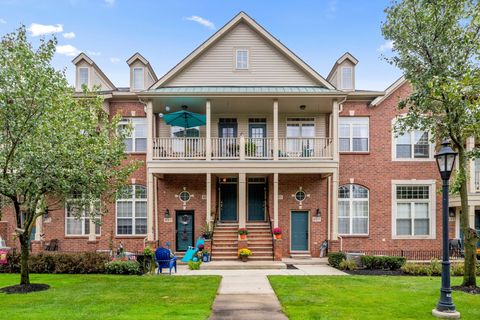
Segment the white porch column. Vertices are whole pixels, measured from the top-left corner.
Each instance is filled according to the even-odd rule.
[[[239,154],[240,160],[245,160],[245,141],[246,143],[245,137],[243,133],[240,133],[239,144]]]
[[[211,153],[212,155],[211,148],[211,104],[210,100],[207,100],[206,103],[206,160],[211,160]]]
[[[147,240],[149,241],[153,241],[154,239],[153,229],[154,209],[154,191],[153,174],[147,172]]]
[[[41,240],[41,236],[43,233],[43,215],[42,215],[38,217],[37,216],[35,223],[36,228],[35,231],[35,241],[39,241]]]
[[[246,174],[244,173],[239,173],[238,186],[239,190],[238,191],[239,196],[238,199],[238,204],[239,212],[238,216],[239,222],[239,228],[244,228],[246,225]]]
[[[206,174],[206,222],[209,224],[211,221],[211,178],[211,174],[210,172]]]
[[[338,150],[339,140],[338,124],[339,110],[339,105],[337,100],[334,100],[333,102],[332,115],[333,113],[332,120],[332,148],[331,148],[333,159],[334,160],[338,161],[339,159],[339,154]]]
[[[152,160],[153,156],[153,141],[154,137],[153,124],[154,119],[153,114],[153,105],[152,101],[148,101],[146,107],[147,128],[147,162]]]
[[[279,119],[278,118],[278,101],[279,100],[275,99],[273,105],[273,127],[274,131],[273,152],[273,156],[274,160],[278,160],[279,147],[278,134]]]
[[[331,223],[332,227],[331,238],[333,240],[337,240],[338,234],[338,190],[339,180],[338,169],[334,171],[332,179],[332,195],[331,199],[332,203],[331,208],[332,206],[332,219]]]
[[[468,192],[470,193],[474,193],[476,192],[475,179],[476,179],[475,174],[475,161],[476,160],[472,159],[468,161],[468,174],[470,177],[468,185]],[[467,151],[471,151],[474,149],[475,145],[475,138],[473,137],[469,137],[468,139],[467,137],[466,145]],[[458,166],[458,162],[457,160],[457,164]]]
[[[278,173],[274,173],[273,190],[273,207],[274,215],[273,213],[274,219],[274,228],[278,227],[279,225],[279,202],[278,204],[279,197],[278,193],[279,189],[279,177]]]

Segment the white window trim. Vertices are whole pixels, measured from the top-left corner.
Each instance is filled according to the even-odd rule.
[[[90,87],[90,68],[86,67],[79,67],[78,70],[78,89],[81,90],[83,85],[80,80],[80,70],[85,69],[87,70],[87,82],[86,84],[89,89]]]
[[[391,149],[392,155],[392,161],[396,161],[403,162],[401,161],[412,162],[430,162],[435,161],[434,155],[435,151],[435,144],[430,141],[431,137],[431,133],[430,132],[428,133],[429,149],[429,157],[427,158],[397,158],[396,155],[396,143],[395,128],[395,124],[397,119],[393,119],[392,122],[392,131],[391,129],[392,135],[391,141],[392,151]],[[412,130],[408,133],[412,134]]]
[[[285,139],[312,139],[317,138],[317,125],[316,123],[317,119],[316,117],[312,117],[298,116],[300,117],[290,116],[292,117],[287,117],[285,123]],[[302,137],[304,136],[298,137],[287,137],[288,128],[289,124],[299,124],[300,128],[302,128],[304,124],[313,124],[314,132],[314,137]],[[311,119],[313,120],[304,120],[298,121],[290,120],[296,118]],[[302,134],[302,129],[301,132]]]
[[[248,48],[238,48],[235,50],[234,69],[240,71],[249,70],[250,65],[249,61],[250,57],[249,50]],[[238,68],[238,52],[240,52],[241,51],[245,51],[247,56],[246,63],[246,68]]]
[[[67,213],[68,209],[66,202],[65,205],[64,213],[65,219],[65,237],[88,237],[90,233],[85,233],[85,220],[86,216],[85,215],[85,211],[83,211],[82,216],[78,219],[76,220],[80,220],[82,224],[82,233],[80,234],[72,234],[68,233],[68,220],[75,220],[75,217],[69,217],[67,216],[68,212]],[[96,237],[100,237],[101,235],[101,227],[100,225],[99,233],[95,233]],[[92,219],[91,215],[90,217],[89,215],[88,219]]]
[[[353,90],[354,88],[354,71],[352,66],[342,66],[340,69],[340,84],[341,90]],[[350,69],[351,71],[351,78],[350,87],[344,87],[343,77],[344,77],[343,71],[346,69]]]
[[[364,186],[360,185],[359,185],[367,190],[367,198],[352,198],[352,193],[350,189],[350,197],[347,199],[342,198],[338,197],[339,202],[343,201],[345,202],[349,201],[349,207],[350,213],[349,217],[350,221],[350,232],[351,232],[353,228],[352,225],[352,218],[353,220],[352,210],[353,206],[352,205],[354,201],[359,201],[359,200],[368,202],[367,203],[367,213],[368,211],[367,220],[367,233],[345,233],[346,234],[339,233],[340,236],[348,237],[363,236],[369,236],[370,213],[370,190]],[[347,185],[349,186],[352,185],[357,185],[359,184],[351,183],[350,183],[339,186],[340,187]],[[338,213],[338,220],[340,219],[340,215]],[[338,226],[339,225],[339,221],[337,221]]]
[[[142,217],[137,219],[146,219],[147,221],[147,230],[148,228],[148,191],[147,187],[139,184],[134,184],[130,185],[133,189],[133,198],[121,198],[115,199],[115,233],[116,237],[135,237],[146,236],[148,233],[135,233],[136,221],[137,217],[135,215],[135,204],[137,201],[141,202],[145,202],[147,205],[147,210],[145,218]],[[132,217],[129,218],[132,220],[132,234],[118,234],[118,218],[117,211],[118,213],[117,202],[119,201],[132,201]],[[135,189],[137,186],[145,188],[146,192],[147,198],[143,199],[143,198],[139,199],[135,198],[135,194],[136,190]],[[123,217],[120,219],[128,219]]]
[[[436,180],[391,180],[392,188],[391,194],[392,212],[392,222],[391,224],[392,230],[391,229],[392,239],[405,239],[409,240],[418,239],[436,239]],[[396,222],[397,210],[396,187],[401,185],[406,185],[410,186],[415,185],[429,185],[429,217],[430,223],[429,227],[430,235],[396,235]]]
[[[350,140],[349,147],[350,147],[348,151],[340,151],[340,143],[339,146],[339,152],[342,153],[369,153],[370,151],[370,141],[371,143],[370,134],[370,117],[360,116],[348,117],[350,116],[343,116],[338,118],[343,119],[351,119],[366,118],[368,121],[367,125],[368,135],[367,140],[368,138],[367,146],[367,150],[363,151],[353,151],[353,130],[354,124],[351,122],[348,123],[349,127],[349,142]],[[340,137],[340,121],[339,124],[338,128],[339,132],[339,139],[345,137]]]
[[[136,148],[136,139],[139,138],[144,138],[148,140],[148,126],[147,119],[143,117],[126,117],[119,121],[118,126],[122,125],[126,125],[130,123],[132,123],[132,129],[129,136],[126,138],[131,138],[132,140],[132,151],[125,151],[127,150],[123,151],[128,154],[142,154],[147,153],[147,150],[143,151],[137,151]],[[147,125],[147,135],[144,137],[136,137],[135,124],[133,123],[133,119],[145,119],[145,125]]]
[[[132,85],[133,91],[140,91],[145,90],[145,71],[143,67],[136,67],[132,68]],[[140,88],[135,87],[135,70],[142,70],[142,77],[141,79],[142,83],[142,87]]]

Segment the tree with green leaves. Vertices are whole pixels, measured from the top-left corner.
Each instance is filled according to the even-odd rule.
[[[385,57],[390,63],[400,68],[412,87],[412,94],[399,103],[399,108],[406,111],[406,117],[400,117],[395,128],[397,133],[413,130],[425,130],[431,132],[435,140],[449,139],[458,153],[459,166],[455,176],[455,191],[459,193],[461,200],[461,230],[464,236],[465,252],[465,273],[462,286],[476,286],[475,270],[477,234],[469,225],[468,208],[467,175],[468,161],[479,155],[477,150],[467,150],[466,143],[469,136],[480,137],[480,103],[479,99],[480,87],[480,8],[478,0],[404,0],[393,2],[386,10],[386,20],[382,26],[383,36],[394,43],[392,57]]]
[[[126,163],[124,154],[123,133],[117,131],[118,116],[111,120],[103,108],[103,99],[93,92],[86,91],[77,98],[65,77],[64,72],[55,70],[51,65],[57,42],[55,38],[49,40],[41,39],[37,50],[28,41],[25,27],[21,26],[16,32],[3,36],[0,45],[0,195],[8,205],[12,207],[17,217],[24,216],[23,223],[16,231],[21,247],[21,278],[20,285],[30,285],[28,266],[29,250],[29,241],[36,219],[44,214],[47,209],[59,204],[62,206],[69,199],[75,198],[75,215],[79,218],[84,210],[96,221],[101,220],[101,216],[106,213],[105,202],[112,197],[119,188],[126,183],[128,177],[137,166],[137,163]]]

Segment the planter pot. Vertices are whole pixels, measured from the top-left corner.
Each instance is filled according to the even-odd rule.
[[[210,255],[208,254],[204,254],[202,258],[203,262],[210,262]]]
[[[240,239],[243,240],[247,239],[246,238],[246,236],[247,235],[244,234],[240,235]]]
[[[242,262],[247,262],[248,260],[248,256],[242,256],[240,257]]]
[[[282,237],[282,235],[280,234],[275,234],[274,237],[275,235],[275,239],[281,239]]]

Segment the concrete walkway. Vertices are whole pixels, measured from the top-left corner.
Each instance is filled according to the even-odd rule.
[[[347,274],[327,265],[295,265],[296,269],[288,269],[284,268],[280,269],[222,269],[223,265],[219,264],[221,269],[207,268],[199,270],[190,270],[185,266],[179,266],[177,275],[220,275],[222,278],[217,297],[214,302],[210,319],[215,320],[220,319],[224,320],[235,319],[262,319],[283,320],[288,319],[282,312],[280,303],[273,290],[267,278],[267,275],[282,275],[297,276],[320,275],[337,275],[341,276]]]

